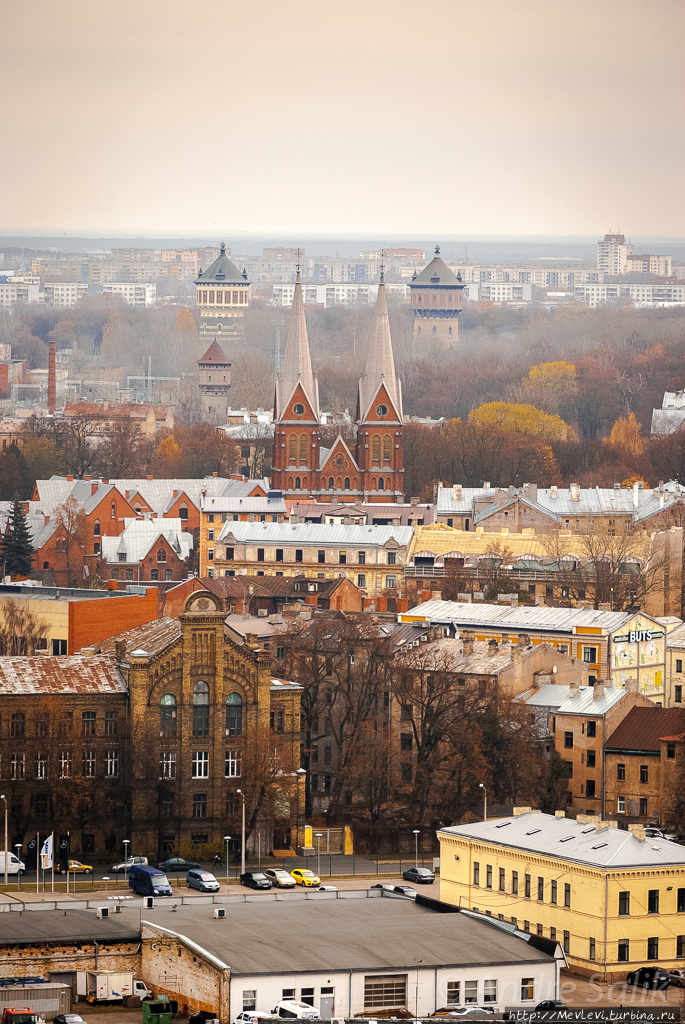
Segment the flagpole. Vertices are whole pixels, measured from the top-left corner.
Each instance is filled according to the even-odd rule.
[[[40,835],[41,834],[37,833],[37,843],[36,850],[37,854],[36,867],[36,895],[40,894],[39,893],[39,886],[40,864]]]
[[[54,863],[55,857],[54,834],[54,830],[51,834],[52,844],[51,843],[52,849],[51,864],[52,868],[51,883],[51,893],[54,894]]]

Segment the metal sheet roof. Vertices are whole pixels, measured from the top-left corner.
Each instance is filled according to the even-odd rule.
[[[126,682],[110,656],[106,655],[84,656],[70,656],[0,657],[0,694],[34,694],[127,693]]]
[[[270,497],[253,497],[237,495],[230,495],[226,496],[208,496],[201,499],[201,511],[206,512],[213,512],[286,514],[288,511],[286,503],[281,494],[278,498]]]
[[[416,959],[423,960],[423,968],[454,965],[553,963],[554,957],[533,947],[525,940],[482,921],[456,913],[438,913],[408,900],[348,892],[342,899],[303,899],[262,896],[249,903],[230,904],[230,925],[213,919],[213,906],[193,907],[186,903],[174,910],[159,901],[153,915],[147,914],[143,925],[159,926],[188,937],[231,968],[231,976],[314,972],[416,969]]]
[[[571,518],[575,515],[583,516],[619,514],[632,515],[653,497],[658,502],[659,491],[639,488],[637,492],[637,506],[634,502],[634,492],[632,488],[578,488],[578,501],[571,500],[571,488],[557,487],[555,492],[550,488],[538,487],[534,504],[551,513]],[[456,500],[453,495],[453,487],[438,487],[436,506],[436,514],[443,515],[452,512],[468,513],[472,511],[474,498],[481,497],[495,498],[496,489],[472,488],[462,487],[462,501]],[[520,489],[516,494],[523,498],[523,493]],[[516,496],[507,494],[507,501]]]
[[[685,728],[685,709],[650,707],[633,707],[606,741],[606,749],[623,750],[647,750],[659,752],[661,737],[681,733]]]
[[[199,509],[202,492],[217,496],[247,496],[259,485],[266,492],[269,488],[268,479],[236,480],[212,476],[199,479],[183,478],[164,479],[130,478],[109,479],[109,485],[115,487],[125,498],[127,491],[130,499],[137,492],[154,512],[164,513],[175,490],[179,496],[183,492]],[[54,476],[47,480],[37,480],[36,484],[39,499],[32,503],[32,510],[51,515],[55,507],[72,494],[81,502],[89,500],[92,491],[91,484],[102,481],[69,481],[66,477]]]
[[[606,688],[603,696],[594,699],[595,688],[591,686],[581,686],[575,696],[571,696],[571,687],[558,684],[546,684],[536,689],[528,691],[518,696],[518,700],[532,707],[547,708],[560,714],[584,716],[604,716],[626,696],[627,691],[623,689]]]
[[[672,865],[685,865],[685,848],[666,840],[653,839],[639,840],[630,832],[609,827],[598,830],[590,823],[583,823],[536,812],[511,817],[494,819],[469,825],[458,825],[439,829],[438,835],[451,835],[552,857],[559,860],[577,862],[599,868],[637,867],[656,868]]]
[[[399,621],[407,621],[414,617],[433,622],[454,622],[461,628],[477,627],[514,632],[525,632],[529,630],[546,631],[555,631],[572,634],[576,627],[593,627],[609,632],[619,627],[634,616],[629,612],[608,612],[591,609],[521,606],[514,608],[496,605],[429,600],[402,614]]]
[[[101,540],[103,557],[109,562],[118,563],[118,552],[125,553],[127,562],[140,562],[161,537],[165,538],[174,549],[182,560],[187,559],[192,550],[194,541],[193,534],[183,530],[184,521],[177,519],[158,518],[149,520],[125,519],[125,527],[121,534],[113,537],[102,536]]]
[[[275,544],[304,546],[317,544],[338,545],[353,547],[382,546],[393,540],[400,546],[407,546],[411,543],[414,531],[412,527],[406,526],[353,525],[301,523],[260,523],[228,522],[223,525],[218,540],[222,542],[231,534],[238,543],[255,544]]]

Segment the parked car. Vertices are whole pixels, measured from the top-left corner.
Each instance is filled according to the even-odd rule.
[[[191,869],[199,869],[201,866],[198,862],[188,861],[180,857],[172,857],[158,864],[157,866],[165,872],[176,872],[187,871]]]
[[[655,838],[670,841],[675,841],[677,838],[675,834],[665,833],[658,828],[652,827],[647,827],[645,830],[645,834],[647,838]]]
[[[126,860],[117,863],[111,866],[110,872],[114,873],[123,872],[130,869],[131,865],[147,865],[148,861],[147,857],[139,856],[137,857],[130,857]]]
[[[234,1019],[234,1024],[256,1024],[261,1019],[271,1019],[273,1015],[272,1013],[253,1010],[242,1010]]]
[[[668,972],[671,985],[675,987],[681,987],[685,988],[685,970],[681,969],[673,969]]]
[[[381,889],[388,892],[410,897],[411,898],[415,898],[417,894],[416,890],[413,887],[404,885],[398,885],[394,883],[377,883],[370,887],[373,889]]]
[[[296,883],[305,887],[310,887],[319,886],[321,883],[320,878],[313,872],[307,869],[295,869],[290,873]]]
[[[264,873],[271,882],[273,887],[284,888],[294,888],[296,884],[291,874],[282,868],[268,868]]]
[[[629,973],[626,980],[628,985],[634,985],[638,987],[658,989],[666,989],[670,983],[670,978],[668,973],[664,968],[650,967],[643,967],[634,972]]]
[[[494,1008],[477,1005],[469,1005],[464,1007],[445,1007],[439,1009],[429,1016],[436,1017],[467,1017],[475,1012],[480,1015],[485,1014],[494,1014]]]
[[[189,1016],[188,1024],[207,1024],[207,1022],[212,1021],[218,1024],[219,1018],[215,1011],[207,1011],[201,1010]]]
[[[556,1010],[561,1009],[565,1010],[569,1008],[566,1003],[560,1000],[555,1000],[548,999],[542,1001],[536,1005],[535,1010]]]
[[[218,892],[220,889],[220,884],[213,874],[200,868],[201,869],[192,869],[187,873],[186,882],[188,888],[193,888],[203,892]]]
[[[263,872],[258,871],[256,872],[246,872],[240,875],[240,884],[255,889],[272,889],[272,884],[270,880]]]
[[[435,876],[433,872],[426,868],[420,867],[413,867],[403,871],[403,879],[417,883],[428,884],[432,884],[435,880]]]
[[[280,1018],[313,1019],[320,1019],[320,1014],[319,1010],[309,1004],[304,1003],[296,1000],[280,1000],[272,1012],[272,1016],[276,1016]]]
[[[53,1024],[87,1024],[79,1014],[58,1014],[53,1019]]]
[[[91,874],[93,870],[92,866],[84,864],[77,860],[68,860],[68,869],[70,873],[76,873]],[[60,873],[65,873],[65,868],[60,868]]]

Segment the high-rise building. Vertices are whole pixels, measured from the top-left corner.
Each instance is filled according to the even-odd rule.
[[[597,242],[597,268],[611,275],[621,275],[628,272],[628,256],[634,252],[632,243],[626,243],[624,235],[620,234],[607,234],[602,241]]]
[[[460,274],[455,275],[440,256],[440,247],[436,245],[434,258],[420,274],[414,276],[410,284],[412,309],[414,314],[414,339],[423,342],[440,342],[453,345],[458,339],[458,316],[462,309],[464,285]]]
[[[274,409],[275,430],[273,456],[272,485],[288,496],[327,502],[366,502],[401,503],[403,499],[403,457],[401,385],[395,374],[384,281],[381,275],[365,373],[359,381],[357,408],[357,437],[354,454],[340,434],[330,449],[321,448],[319,439],[321,419],[317,382],[313,375],[305,318],[300,277],[298,272],[282,371],[276,382]]]
[[[203,274],[201,270],[195,282],[197,290],[197,306],[200,313],[199,336],[200,341],[221,340],[242,340],[244,323],[244,312],[249,304],[249,282],[245,271],[241,273],[226,254],[223,242],[220,254]]]

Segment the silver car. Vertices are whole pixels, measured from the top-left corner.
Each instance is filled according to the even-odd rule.
[[[186,879],[186,884],[189,889],[193,888],[203,892],[216,892],[220,891],[220,884],[213,874],[203,869],[192,869],[187,872]]]
[[[264,873],[271,882],[273,887],[286,888],[295,888],[296,883],[290,874],[282,868],[270,868],[265,870]]]

